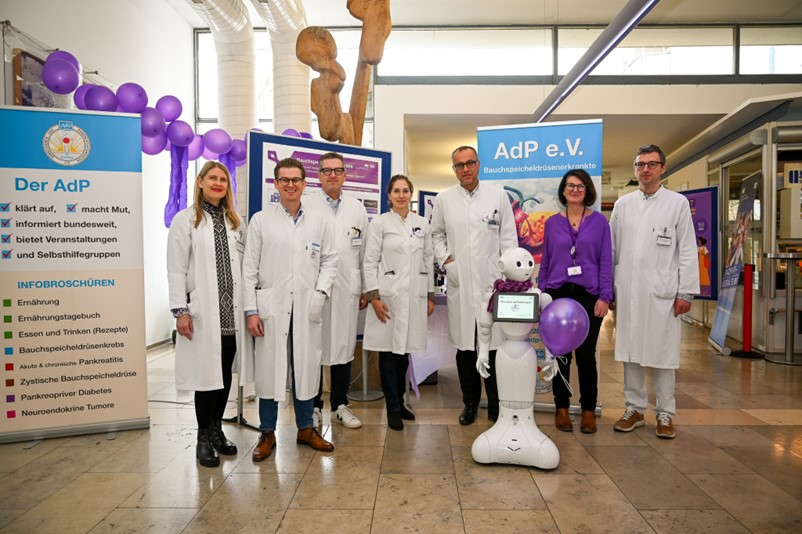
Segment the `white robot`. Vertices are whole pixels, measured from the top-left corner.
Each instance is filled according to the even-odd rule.
[[[502,312],[498,309],[495,321],[500,323],[505,338],[497,352],[495,365],[500,403],[499,417],[494,426],[476,438],[472,446],[472,458],[479,463],[502,463],[532,466],[543,469],[555,469],[558,465],[560,456],[557,447],[538,427],[534,419],[533,409],[537,368],[536,352],[528,341],[529,335],[535,321],[517,318],[512,322],[507,322],[499,316]],[[530,253],[522,248],[513,248],[504,252],[497,263],[506,280],[501,282],[501,291],[505,291],[504,286],[516,286],[517,291],[529,286],[521,295],[537,294],[538,308],[542,310],[552,301],[551,297],[528,284],[534,268],[534,262]],[[487,310],[479,321],[477,370],[485,378],[489,376],[489,350],[491,331],[494,321],[493,314]],[[547,348],[546,363],[543,373],[546,380],[552,379],[558,371],[557,361]],[[509,316],[515,315],[519,307],[512,303]],[[488,293],[488,302],[495,293]]]

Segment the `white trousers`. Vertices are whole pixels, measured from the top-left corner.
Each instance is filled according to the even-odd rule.
[[[644,414],[648,404],[648,396],[646,388],[646,368],[637,363],[623,363],[624,369],[624,394],[626,407]],[[676,416],[675,383],[675,369],[666,369],[652,368],[653,386],[656,399],[655,413],[666,413],[672,417]]]

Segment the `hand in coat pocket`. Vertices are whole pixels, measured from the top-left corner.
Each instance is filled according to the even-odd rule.
[[[313,323],[318,323],[322,322],[322,315],[324,304],[326,299],[326,295],[319,291],[315,291],[310,300],[309,313],[309,320]]]

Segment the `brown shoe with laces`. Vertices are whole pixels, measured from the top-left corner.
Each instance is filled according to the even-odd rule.
[[[562,431],[569,432],[573,432],[573,426],[572,421],[570,417],[568,408],[557,408],[555,416],[555,424],[556,428]]]
[[[255,462],[260,462],[269,457],[272,453],[273,448],[276,446],[276,439],[274,431],[262,431],[260,434],[259,439],[252,453],[252,460]]]
[[[330,452],[334,451],[334,445],[323,438],[313,426],[302,430],[298,430],[296,442],[299,444],[304,444],[309,446],[315,450],[323,452]]]
[[[582,433],[591,434],[597,432],[595,412],[591,410],[583,410],[581,418],[581,425],[580,429]]]

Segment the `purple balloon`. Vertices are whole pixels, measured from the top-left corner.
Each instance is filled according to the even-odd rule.
[[[188,146],[188,161],[194,161],[203,155],[204,149],[203,137],[201,135],[195,134],[193,140]]]
[[[209,150],[217,154],[225,154],[231,149],[232,141],[231,137],[225,130],[218,128],[207,131],[204,135],[204,144]]]
[[[149,155],[155,155],[161,152],[165,148],[167,141],[166,133],[162,132],[158,135],[153,137],[142,136],[142,151]]]
[[[165,152],[170,152],[172,147],[172,143],[169,141],[169,137],[168,139],[163,150]]]
[[[75,68],[79,73],[81,69],[80,64],[76,57],[72,54],[66,51],[62,50],[55,50],[48,55],[46,61],[50,61],[56,59],[64,60],[68,62],[75,67]]]
[[[85,102],[88,109],[99,111],[117,111],[117,99],[113,91],[104,86],[95,86],[87,91],[85,97]]]
[[[161,113],[157,110],[147,106],[141,113],[141,127],[142,135],[146,137],[154,137],[165,131],[165,121]]]
[[[205,147],[202,154],[203,159],[210,160],[210,161],[215,160],[215,161],[219,159],[219,154],[216,153],[212,151],[207,147]],[[204,138],[204,144],[205,142],[205,136]]]
[[[136,83],[129,82],[121,85],[118,89],[116,94],[119,106],[122,111],[130,113],[141,113],[146,108],[148,101],[148,97],[144,88]]]
[[[282,135],[287,136],[297,137],[301,137],[301,135],[299,131],[294,129],[289,128],[291,129],[285,129],[282,133]]]
[[[183,121],[177,120],[167,125],[166,132],[168,138],[171,143],[177,146],[188,146],[193,140],[195,135],[190,125]]]
[[[258,128],[252,128],[247,132],[246,132],[243,138],[244,141],[247,142],[248,136],[250,132],[256,132],[263,133],[263,130],[262,130]]]
[[[51,91],[58,94],[68,94],[74,91],[78,86],[80,82],[80,78],[78,70],[69,62],[63,59],[56,58],[45,62],[41,72],[42,80],[47,88]]]
[[[238,139],[232,141],[232,146],[228,154],[238,163],[245,161],[247,158],[247,146],[246,142]]]
[[[540,312],[539,323],[539,332],[544,345],[556,356],[568,354],[580,346],[584,341],[589,331],[589,318],[585,309],[575,300],[568,298],[559,298],[548,305]]]
[[[73,99],[78,109],[84,110],[88,109],[85,102],[85,98],[87,91],[96,86],[93,84],[83,84],[77,88],[73,96]]]
[[[155,107],[162,115],[167,123],[178,119],[182,112],[182,105],[177,97],[170,95],[165,95],[158,100]]]

